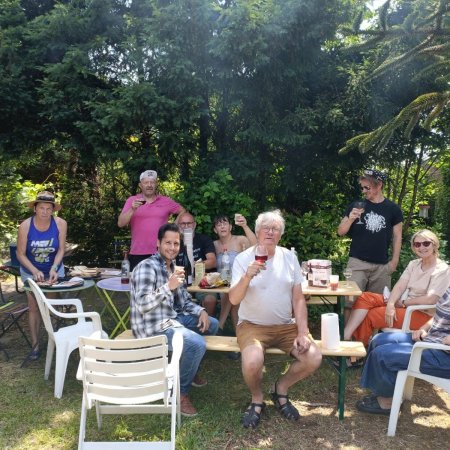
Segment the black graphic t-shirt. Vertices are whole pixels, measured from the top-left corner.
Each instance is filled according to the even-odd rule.
[[[393,232],[393,227],[403,221],[403,216],[400,208],[392,201],[386,199],[379,203],[373,203],[367,200],[365,202],[365,210],[361,217],[362,224],[357,224],[357,220],[353,222],[348,234],[352,239],[349,255],[367,262],[379,264],[386,264],[389,260],[388,255],[388,251],[391,244]],[[345,215],[348,216],[353,208],[354,202],[347,208]]]
[[[215,247],[212,239],[208,235],[195,233],[193,240],[193,253],[194,261],[198,261],[200,259],[205,262],[206,259],[206,253],[215,253]],[[181,247],[180,252],[176,258],[177,264],[182,264],[184,253],[183,245]],[[206,272],[213,272],[217,269],[214,268],[206,270]]]

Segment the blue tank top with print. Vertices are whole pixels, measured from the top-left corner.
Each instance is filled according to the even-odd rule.
[[[52,216],[49,228],[44,231],[37,230],[34,224],[34,217],[31,217],[30,226],[27,238],[26,256],[36,268],[43,272],[46,278],[47,276],[48,278],[51,267],[54,263],[55,257],[59,247],[59,230],[53,217]],[[23,266],[22,269],[28,273],[32,273]]]

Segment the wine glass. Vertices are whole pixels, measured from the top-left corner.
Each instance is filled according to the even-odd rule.
[[[361,215],[360,216],[358,220],[359,221],[355,223],[357,224],[364,224],[361,220],[361,216],[364,212],[365,206],[365,202],[363,201],[356,201],[354,204],[354,208],[358,209],[362,209]]]
[[[352,269],[348,268],[347,268],[343,271],[343,274],[345,278],[346,282],[346,286],[349,286],[349,279],[351,278],[352,274]]]
[[[255,260],[259,262],[264,263],[267,261],[268,257],[268,252],[267,248],[263,245],[256,245],[255,250]]]
[[[306,279],[308,275],[309,271],[308,261],[303,261],[301,264],[301,269],[303,277]]]

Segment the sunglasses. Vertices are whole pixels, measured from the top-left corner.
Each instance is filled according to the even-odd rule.
[[[425,241],[423,242],[414,242],[413,245],[415,248],[420,248],[422,245],[427,248],[428,247],[433,243],[430,241]]]

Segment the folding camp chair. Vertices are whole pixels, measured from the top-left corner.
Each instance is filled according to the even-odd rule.
[[[18,329],[28,345],[31,347],[31,344],[19,321],[25,313],[28,312],[28,305],[19,303],[12,301],[6,301],[3,294],[2,288],[0,282],[0,295],[1,299],[0,304],[0,339],[10,330],[14,328]],[[9,359],[9,355],[4,347],[0,345],[0,350],[3,351],[7,359]]]

